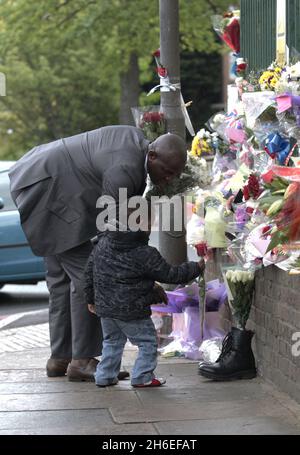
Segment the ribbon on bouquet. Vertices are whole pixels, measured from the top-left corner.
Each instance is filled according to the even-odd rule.
[[[280,95],[276,96],[276,100],[278,108],[278,113],[282,113],[288,110],[292,109],[296,118],[296,122],[298,127],[300,127],[300,96],[293,95],[289,93],[287,93]]]
[[[289,139],[283,139],[279,133],[271,133],[266,140],[265,145],[265,150],[272,159],[276,158],[281,165],[287,165],[291,156],[292,155],[296,145],[291,148]]]

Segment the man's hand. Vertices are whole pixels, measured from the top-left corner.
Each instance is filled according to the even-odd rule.
[[[201,274],[203,274],[205,270],[205,262],[203,258],[199,260],[198,264],[201,271]]]
[[[168,297],[165,291],[162,286],[157,283],[155,283],[154,288],[158,296],[162,303],[167,304],[168,304]]]
[[[95,306],[94,304],[88,304],[88,310],[92,313],[96,315]]]

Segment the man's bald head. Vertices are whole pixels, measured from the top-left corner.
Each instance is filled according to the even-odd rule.
[[[176,159],[180,160],[185,163],[187,159],[187,149],[185,141],[179,136],[174,134],[168,133],[170,134],[165,134],[159,137],[151,144],[161,158],[172,159]]]
[[[159,137],[149,145],[148,162],[148,169],[149,175],[153,183],[157,185],[163,185],[168,183],[176,177],[179,177],[185,166],[187,158],[187,148],[183,139],[177,135],[168,133]]]

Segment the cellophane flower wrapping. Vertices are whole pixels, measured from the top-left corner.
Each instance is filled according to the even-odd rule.
[[[220,15],[216,15],[212,16],[213,28],[223,41],[225,43],[236,53],[240,53],[240,16],[239,11],[230,12],[226,13],[222,16]]]
[[[276,115],[275,109],[276,105],[274,98],[274,93],[269,91],[259,91],[251,93],[244,93],[242,96],[242,100],[247,123],[247,127],[253,129],[257,120],[266,112],[268,108],[274,108],[274,113],[273,117],[266,118],[263,120],[268,121],[277,120]]]
[[[141,128],[146,138],[152,142],[161,135],[166,132],[166,126],[165,119],[164,115],[159,106],[147,106],[143,107],[135,107],[131,108],[136,127]]]
[[[225,235],[226,227],[226,223],[224,219],[223,212],[223,207],[221,203],[216,198],[212,198],[206,202],[205,207],[205,223],[204,225],[205,237],[208,247],[213,248],[225,248],[228,243]]]
[[[271,251],[276,248],[290,250],[294,248],[288,244],[300,241],[300,180],[293,180],[297,178],[300,179],[300,168],[287,168],[279,166],[275,166],[268,172],[262,176],[265,181],[264,186],[265,190],[259,199],[259,204],[260,208],[265,214],[271,227],[270,233],[272,238],[268,250]],[[284,175],[284,177],[278,174]]]

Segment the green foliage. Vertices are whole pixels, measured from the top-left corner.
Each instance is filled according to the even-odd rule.
[[[7,77],[7,97],[0,97],[0,158],[17,158],[34,145],[116,122],[120,99],[120,75],[127,71],[131,53],[138,54],[141,73],[141,84],[147,83],[153,77],[154,65],[151,54],[159,45],[159,1],[141,0],[1,0],[0,5],[0,69]],[[227,8],[230,2],[222,0],[181,0],[180,5],[180,42],[182,50],[199,51],[209,53],[221,50],[211,25],[210,16]],[[149,102],[154,105],[153,97]]]

